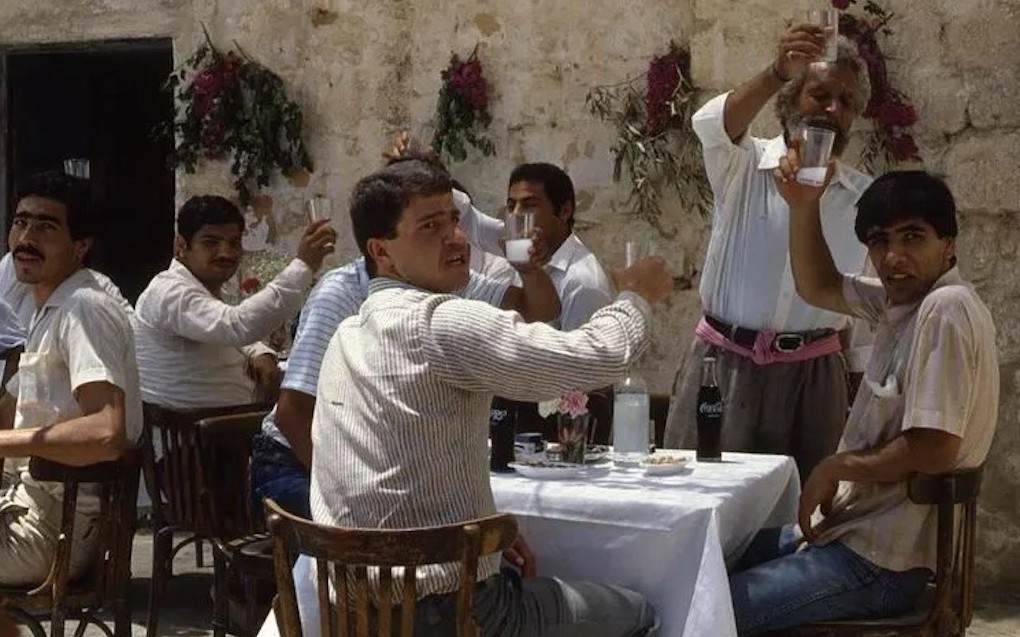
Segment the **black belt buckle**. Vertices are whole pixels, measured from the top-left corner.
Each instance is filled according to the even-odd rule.
[[[795,353],[805,346],[807,341],[804,335],[795,333],[782,333],[777,334],[773,342],[773,347],[777,352],[784,353]]]

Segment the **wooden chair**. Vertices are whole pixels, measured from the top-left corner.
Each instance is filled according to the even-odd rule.
[[[40,585],[30,588],[0,587],[0,612],[7,612],[29,627],[34,637],[46,637],[39,618],[50,617],[52,637],[63,637],[66,619],[77,618],[80,622],[75,634],[80,637],[88,623],[96,625],[109,637],[131,637],[131,622],[129,598],[132,546],[137,516],[136,505],[139,482],[140,461],[138,451],[130,451],[119,460],[80,467],[73,467],[36,457],[30,458],[29,471],[36,480],[62,483],[64,491],[59,533],[53,562],[48,576]],[[100,486],[99,544],[96,549],[95,561],[85,574],[74,580],[70,580],[70,562],[79,484],[96,483]],[[112,631],[96,614],[104,609],[113,613],[114,627]]]
[[[921,607],[912,613],[892,619],[827,622],[807,625],[787,630],[781,634],[799,637],[887,637],[894,636],[937,637],[962,637],[970,624],[973,613],[974,565],[977,500],[981,486],[983,467],[935,475],[916,474],[908,483],[909,499],[917,504],[937,506],[937,528],[936,573]],[[956,516],[958,505],[963,512]]]
[[[214,571],[213,629],[215,637],[221,637],[229,632],[254,635],[261,624],[256,583],[261,580],[272,586],[274,582],[272,542],[265,530],[264,518],[253,515],[250,478],[250,463],[252,440],[261,430],[261,424],[267,412],[258,411],[203,419],[196,422],[201,444],[199,483],[208,523],[209,536],[213,545]],[[240,581],[245,611],[245,624],[230,632],[230,581]]]
[[[167,582],[172,573],[173,558],[187,543],[197,543],[197,564],[202,567],[200,541],[209,539],[211,535],[199,480],[200,444],[196,423],[201,419],[237,413],[246,413],[265,408],[257,404],[200,409],[174,410],[143,402],[142,469],[148,494],[152,504],[153,536],[153,557],[146,637],[156,637],[160,604]],[[173,541],[175,533],[185,533],[185,538],[175,545]],[[162,455],[157,458],[157,446]]]
[[[9,349],[3,353],[4,364],[2,376],[0,379],[0,390],[6,387],[7,383],[17,370],[23,348],[20,346]]]
[[[476,633],[472,612],[478,561],[480,556],[501,552],[511,545],[517,535],[517,523],[511,515],[503,514],[441,527],[394,530],[336,528],[320,525],[289,514],[268,498],[265,503],[269,528],[274,540],[274,555],[278,595],[273,605],[282,637],[301,637],[302,633],[291,566],[293,554],[301,553],[316,560],[321,637],[351,636],[350,620],[355,621],[357,637],[368,637],[372,625],[380,637],[393,635],[393,612],[400,611],[400,635],[410,637],[413,633],[416,610],[416,575],[418,566],[458,561],[461,565],[457,604],[456,637],[473,637]],[[401,599],[394,606],[391,588],[394,567],[403,569]],[[378,602],[370,601],[369,566],[379,567]],[[329,594],[330,582],[336,587],[335,603]],[[348,580],[353,574],[353,592]]]

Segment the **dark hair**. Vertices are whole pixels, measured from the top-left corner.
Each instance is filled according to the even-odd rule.
[[[547,163],[526,163],[517,166],[510,175],[509,186],[522,182],[542,183],[545,194],[552,204],[557,214],[567,202],[576,206],[575,193],[572,181],[565,171],[555,165]],[[570,220],[569,227],[573,227],[573,215]]]
[[[368,273],[375,276],[375,264],[368,255],[367,244],[370,238],[382,238],[391,239],[396,236],[396,228],[404,210],[414,197],[448,193],[452,191],[452,182],[446,171],[432,163],[413,159],[393,163],[380,170],[365,177],[358,181],[351,195],[350,212],[352,227],[358,248],[365,257]]]
[[[952,193],[941,179],[925,171],[915,170],[889,172],[876,179],[863,193],[857,203],[857,214],[854,231],[861,243],[866,243],[867,233],[874,227],[883,228],[900,221],[919,218],[931,225],[939,238],[956,237],[958,232],[955,203]]]
[[[29,197],[43,198],[62,204],[65,208],[66,220],[72,239],[77,240],[94,237],[97,230],[98,221],[93,213],[91,203],[91,195],[88,182],[84,179],[52,171],[30,175],[20,187],[17,194],[17,202]]]
[[[244,218],[236,205],[224,197],[208,195],[190,197],[179,211],[177,217],[177,233],[189,243],[202,227],[206,225],[238,224],[243,231],[245,224]]]

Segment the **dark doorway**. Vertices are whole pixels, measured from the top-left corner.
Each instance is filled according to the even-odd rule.
[[[6,108],[0,107],[0,125],[6,109],[6,135],[2,146],[5,169],[0,186],[5,186],[4,201],[10,205],[21,181],[31,173],[63,169],[65,158],[87,158],[94,205],[103,219],[89,265],[109,275],[132,303],[156,272],[165,269],[172,256],[174,205],[174,174],[167,164],[173,141],[154,139],[151,133],[155,124],[173,117],[171,97],[159,89],[172,68],[172,42],[168,39],[94,43],[1,51],[0,84],[5,90]]]

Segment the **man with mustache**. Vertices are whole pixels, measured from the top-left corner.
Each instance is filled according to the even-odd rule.
[[[36,456],[66,464],[82,466],[115,459],[137,443],[142,423],[137,366],[130,323],[120,304],[103,290],[83,264],[92,245],[95,222],[87,186],[81,179],[55,173],[28,178],[20,191],[8,239],[18,280],[30,287],[36,310],[30,322],[18,372],[0,396],[0,456],[8,461]],[[62,485],[34,480],[22,460],[12,486],[0,495],[0,585],[24,586],[41,583],[49,572],[57,545],[63,498]],[[100,504],[96,485],[82,485],[77,496],[74,536],[71,540],[71,578],[77,577],[95,561]]]
[[[733,91],[709,100],[693,117],[693,126],[702,143],[706,170],[714,195],[713,225],[700,288],[704,314],[693,343],[677,372],[666,430],[666,446],[692,448],[696,445],[696,409],[702,358],[708,354],[717,357],[717,376],[726,407],[722,434],[723,450],[792,454],[804,479],[816,464],[835,450],[845,421],[848,404],[847,369],[838,332],[848,327],[847,317],[810,306],[796,294],[788,257],[789,209],[771,177],[792,140],[799,139],[803,125],[823,126],[837,132],[833,152],[837,156],[845,149],[851,124],[866,106],[871,90],[866,66],[847,41],[840,40],[836,62],[819,62],[827,35],[818,25],[793,25],[780,39],[777,58],[769,67]],[[865,249],[854,238],[854,204],[872,179],[838,161],[835,176],[822,201],[823,223],[838,266],[844,271],[859,272],[865,263]],[[747,135],[749,124],[773,95],[783,134],[769,140]],[[848,352],[853,370],[863,365],[868,350]]]
[[[221,298],[222,285],[236,273],[242,256],[243,217],[235,204],[219,196],[196,196],[188,200],[178,213],[174,260],[168,269],[156,275],[138,299],[132,321],[136,340],[144,401],[176,409],[238,405],[271,400],[278,383],[277,358],[269,348],[258,343],[297,313],[314,275],[326,255],[332,252],[337,235],[324,219],[310,225],[302,236],[295,259],[273,280],[265,284],[264,288],[234,306]]]

